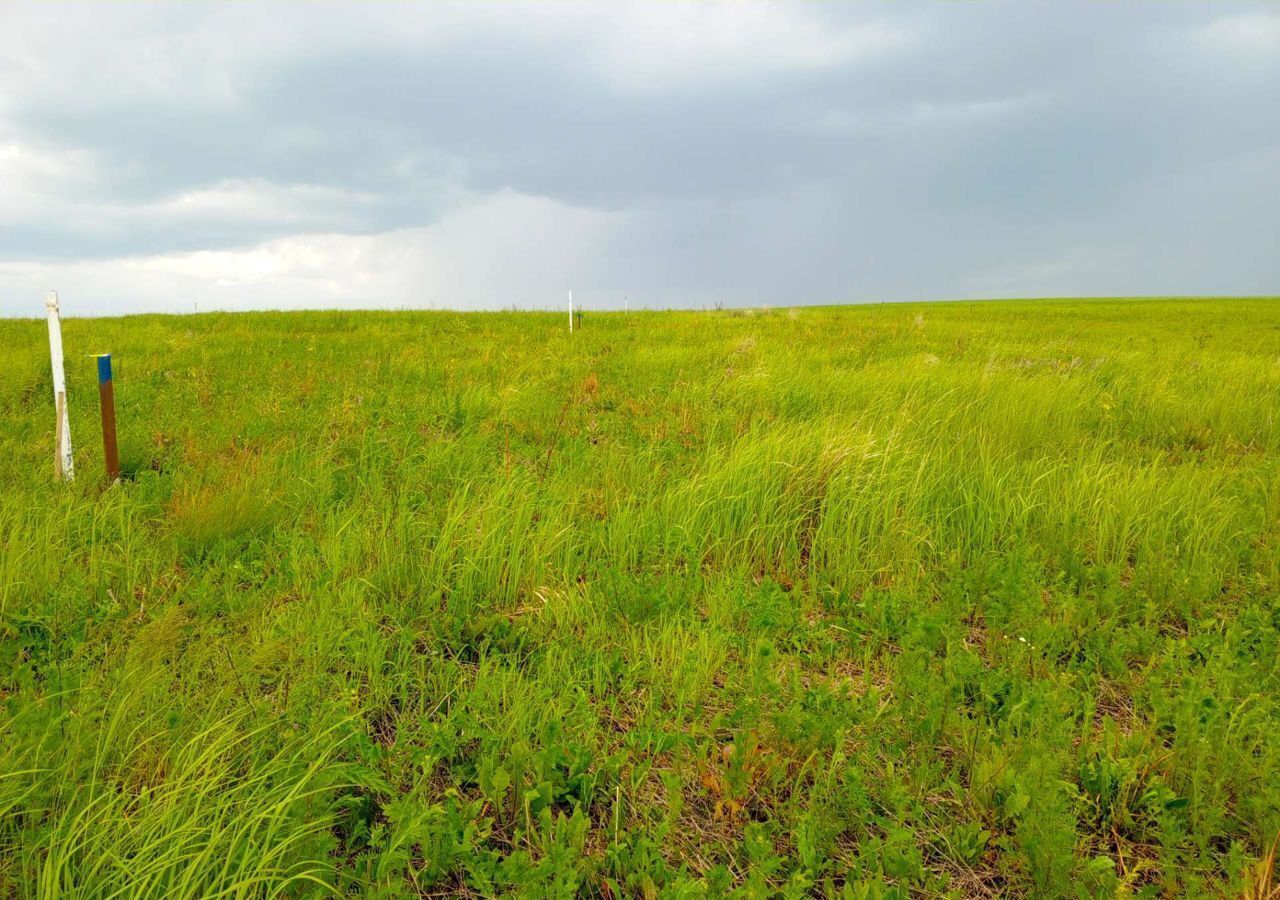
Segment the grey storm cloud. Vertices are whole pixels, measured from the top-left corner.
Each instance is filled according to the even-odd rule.
[[[330,306],[547,307],[570,288],[590,305],[621,306],[623,294],[650,306],[788,304],[979,296],[1280,293],[1280,10],[1271,4],[1000,2],[961,4],[756,4],[287,4],[83,6],[11,3],[0,7],[0,314],[36,315],[44,288],[59,288],[71,309],[99,313],[162,309]]]

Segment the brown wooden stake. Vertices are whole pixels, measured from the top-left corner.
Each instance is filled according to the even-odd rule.
[[[116,432],[116,422],[111,359],[111,354],[101,354],[97,356],[98,365],[100,400],[105,465],[108,482],[116,482],[121,476],[118,456]]]

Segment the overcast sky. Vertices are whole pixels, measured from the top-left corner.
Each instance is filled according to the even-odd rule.
[[[782,305],[933,298],[1063,295],[1280,293],[1280,4],[1242,2],[706,3],[584,4],[25,4],[0,1],[0,315],[41,315],[44,291],[59,289],[67,314],[292,307],[546,307],[562,305],[567,288],[589,308],[608,306]]]

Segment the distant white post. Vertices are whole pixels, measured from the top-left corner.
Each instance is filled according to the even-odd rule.
[[[629,299],[627,295],[624,295],[624,314],[629,314]]]
[[[62,480],[69,482],[74,479],[73,459],[65,379],[58,298],[56,291],[49,291],[46,296],[46,303],[56,417],[56,438],[55,471]]]
[[[574,315],[572,295],[571,289],[568,293],[569,319],[569,333],[572,334],[574,325]]]

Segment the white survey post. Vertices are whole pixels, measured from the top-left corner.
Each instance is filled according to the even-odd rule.
[[[572,294],[571,289],[568,293],[569,319],[569,331],[572,335],[574,323],[574,316]]]
[[[74,479],[73,458],[66,389],[58,296],[56,291],[48,291],[46,301],[53,385],[56,416],[55,469],[59,477],[68,482]]]

